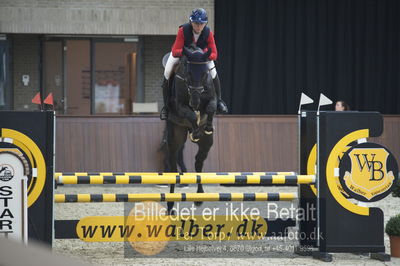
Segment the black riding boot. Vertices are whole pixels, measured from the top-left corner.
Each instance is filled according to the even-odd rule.
[[[163,120],[167,120],[168,116],[168,109],[169,91],[169,80],[167,80],[164,76],[164,78],[161,88],[162,86],[163,98],[164,105],[162,108],[160,114],[160,119]]]
[[[217,74],[215,78],[214,77],[213,82],[217,97],[217,111],[220,113],[227,113],[228,111],[228,109],[225,103],[221,98],[221,95],[220,82],[218,74]]]

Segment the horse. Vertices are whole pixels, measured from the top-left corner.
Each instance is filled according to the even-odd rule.
[[[166,132],[167,156],[165,168],[166,172],[177,172],[177,157],[187,139],[188,133],[192,142],[198,144],[198,151],[195,157],[195,172],[202,172],[203,165],[213,144],[213,136],[214,130],[212,122],[217,108],[217,98],[210,73],[207,67],[208,58],[211,51],[210,49],[205,53],[199,48],[192,46],[183,48],[183,54],[177,66],[173,77],[170,89],[171,94],[167,103],[169,114],[166,123]],[[171,214],[174,203],[168,201],[168,213]],[[204,193],[202,184],[198,184],[197,193]],[[174,193],[175,185],[170,185],[170,193]],[[200,206],[203,202],[195,202],[195,206]]]

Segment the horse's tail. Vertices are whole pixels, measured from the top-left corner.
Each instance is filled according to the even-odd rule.
[[[168,138],[167,139],[168,132],[168,128],[167,123],[166,123],[164,128],[161,142],[158,151],[162,152],[164,155],[164,170],[170,169],[169,165],[168,155],[169,157],[168,146],[168,142],[167,144]],[[184,145],[178,150],[177,157],[177,165],[179,166],[180,172],[187,172],[187,170],[186,166],[184,162],[184,158],[183,154],[185,145]]]
[[[169,164],[168,153],[167,136],[167,125],[165,122],[165,126],[164,128],[162,137],[160,145],[158,151],[162,153],[163,155],[163,164],[164,168],[163,171],[167,171],[170,169]]]
[[[161,152],[166,153],[168,151],[167,140],[167,125],[165,124],[161,141],[158,151]]]

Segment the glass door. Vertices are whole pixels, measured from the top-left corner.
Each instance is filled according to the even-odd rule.
[[[43,46],[43,79],[44,93],[43,98],[50,94],[48,93],[53,93],[54,105],[54,109],[57,114],[63,114],[65,106],[64,104],[63,75],[63,46],[62,41],[44,41]]]
[[[91,66],[90,58],[90,40],[67,40],[66,43],[66,94],[66,113],[70,115],[91,115],[91,71],[90,64]]]

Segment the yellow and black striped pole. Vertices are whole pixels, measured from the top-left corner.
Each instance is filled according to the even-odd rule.
[[[176,175],[185,176],[198,175],[202,176],[207,175],[217,175],[221,176],[238,175],[296,175],[296,172],[214,172],[192,173],[188,172],[184,173],[157,172],[156,172],[56,172],[55,175],[56,180],[60,176],[156,176],[160,177],[171,176],[178,176]]]
[[[199,202],[210,201],[292,201],[297,199],[297,193],[151,193],[147,194],[55,194],[55,203],[78,203],[101,202],[138,202],[147,201],[166,202],[195,201]]]
[[[61,175],[57,177],[57,184],[231,184],[242,185],[249,184],[272,185],[278,185],[295,186],[299,184],[311,184],[315,183],[315,175],[238,175],[234,174],[226,175],[218,175],[214,173],[189,173],[182,175],[119,175]]]

